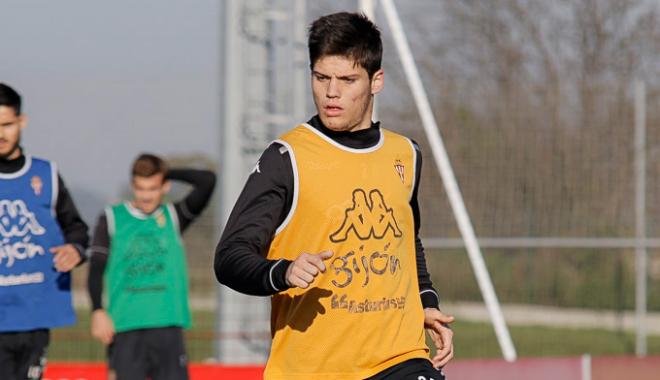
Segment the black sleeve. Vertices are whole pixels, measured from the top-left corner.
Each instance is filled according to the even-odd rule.
[[[192,185],[192,189],[185,198],[175,203],[174,205],[179,221],[181,232],[185,231],[190,224],[194,221],[208,204],[214,189],[216,181],[216,177],[213,172],[206,170],[182,169],[172,169],[168,171],[166,178],[170,180],[185,182]]]
[[[293,174],[290,158],[287,152],[281,152],[282,146],[278,144],[273,144],[265,150],[250,176],[235,205],[228,220],[219,243],[216,248],[214,266],[216,277],[219,282],[237,291],[252,295],[271,295],[289,288],[284,279],[290,260],[267,260],[266,256],[275,231],[285,218],[291,207],[293,199]]]
[[[56,205],[56,215],[58,223],[64,235],[65,242],[73,245],[78,251],[82,260],[80,264],[87,260],[86,251],[89,239],[88,234],[88,227],[82,219],[61,176],[58,175],[58,191]]]
[[[90,299],[93,311],[99,309],[103,308],[102,298],[103,292],[103,277],[109,254],[110,242],[108,231],[107,220],[105,214],[101,214],[98,219],[95,229],[92,244],[89,250],[90,256],[90,262],[87,286]]]
[[[413,141],[416,155],[416,175],[414,188],[410,203],[412,210],[414,219],[415,241],[417,269],[421,301],[424,308],[439,308],[439,298],[438,294],[434,288],[429,274],[427,269],[423,244],[419,237],[419,233],[421,221],[419,206],[417,198],[420,180],[421,180],[422,158],[421,152],[417,143]]]

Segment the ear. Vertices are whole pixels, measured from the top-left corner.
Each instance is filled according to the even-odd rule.
[[[171,182],[168,180],[164,180],[162,188],[163,194],[168,194],[171,189]]]
[[[18,116],[18,120],[19,126],[21,130],[26,128],[27,127],[28,117],[26,114],[22,114]]]
[[[373,74],[371,81],[371,94],[374,95],[378,93],[383,89],[384,85],[384,72],[382,68],[381,68]]]

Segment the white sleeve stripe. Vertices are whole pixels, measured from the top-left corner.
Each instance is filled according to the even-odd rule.
[[[291,146],[286,142],[282,140],[275,140],[274,142],[282,145],[286,147],[289,153],[292,169],[294,180],[294,189],[292,202],[290,210],[285,219],[277,228],[274,235],[277,235],[286,227],[293,217],[296,210],[299,196],[299,173],[298,173],[296,160],[294,152]]]
[[[411,201],[416,185],[417,177],[416,179],[417,161],[417,151],[415,148],[415,144],[408,138],[406,138],[410,144],[413,152],[413,158],[412,179],[412,183],[411,190],[409,196],[409,201]]]
[[[274,284],[273,279],[272,277],[274,268],[282,262],[285,260],[283,259],[281,259],[274,264],[269,271],[269,280],[271,285],[274,290],[279,292],[280,290]]]
[[[438,301],[439,303],[439,297],[437,293],[433,290],[429,289],[425,290],[424,290],[419,293],[420,295],[420,296],[425,293],[429,293],[427,292],[433,293]]]
[[[106,256],[109,252],[109,250],[107,248],[99,246],[91,246],[88,250],[91,252],[101,253],[102,254],[106,254]]]
[[[51,212],[53,217],[56,217],[56,205],[59,195],[59,185],[57,167],[56,163],[50,161],[51,171],[51,180],[52,184],[51,193],[52,191],[51,198]]]
[[[105,210],[106,219],[107,223],[107,228],[109,237],[112,238],[115,232],[115,228],[114,215],[111,207],[107,207]]]
[[[181,237],[181,230],[179,221],[178,216],[174,207],[170,202],[166,206],[171,216],[177,235],[177,237],[181,243],[182,238]]]

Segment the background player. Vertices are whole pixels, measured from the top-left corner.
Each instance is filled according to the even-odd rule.
[[[7,85],[0,82],[0,380],[40,379],[46,362],[46,351],[50,338],[49,329],[76,323],[71,301],[71,279],[69,271],[85,260],[84,254],[88,243],[87,227],[81,218],[71,197],[56,167],[55,163],[26,154],[20,144],[22,130],[27,126],[27,116],[21,112],[22,101],[20,95]]]
[[[94,233],[88,287],[93,309],[91,327],[93,336],[109,347],[109,365],[111,374],[118,379],[187,379],[188,375],[182,328],[188,328],[191,324],[188,302],[188,282],[183,243],[180,236],[203,210],[211,197],[215,183],[215,176],[211,171],[186,169],[168,169],[162,158],[144,153],[135,160],[132,170],[133,200],[108,207],[99,219]],[[174,204],[163,204],[163,199],[170,188],[170,180],[182,181],[194,187],[187,196]],[[103,308],[102,297],[104,285],[108,296],[108,311]]]

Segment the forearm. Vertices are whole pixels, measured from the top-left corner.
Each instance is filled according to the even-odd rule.
[[[415,182],[411,199],[410,204],[413,215],[414,223],[415,243],[416,263],[421,302],[424,308],[439,308],[439,296],[434,287],[427,269],[425,253],[424,247],[419,235],[421,224],[421,215],[419,207],[418,198],[419,185],[421,180],[422,163],[423,163],[421,152],[417,143],[413,141],[416,158]]]
[[[90,262],[87,286],[88,292],[92,306],[92,310],[97,310],[103,308],[102,298],[103,294],[103,278],[110,253],[110,236],[108,232],[108,224],[106,215],[103,212],[98,218],[95,228],[91,246],[89,250],[90,254]]]
[[[183,200],[184,211],[188,212],[188,216],[193,217],[199,214],[206,207],[215,187],[216,177],[214,173],[207,170],[185,169],[170,169],[167,174],[166,178],[170,180],[184,182],[192,186],[192,190],[188,194]]]
[[[88,227],[82,219],[71,197],[69,192],[60,176],[59,179],[59,190],[56,205],[56,215],[58,223],[63,233],[65,242],[74,246],[78,251],[82,259],[79,265],[84,262],[87,258],[85,254],[89,242],[88,231]]]
[[[288,288],[285,279],[286,270],[290,262],[286,260],[269,260],[253,252],[244,244],[225,244],[221,243],[217,246],[214,265],[216,277],[219,282],[239,292],[251,295],[268,296]]]
[[[277,145],[271,145],[260,158],[260,170],[252,173],[238,199],[224,229],[222,237],[216,249],[214,267],[216,276],[219,282],[240,292],[253,295],[271,295],[288,288],[285,281],[285,272],[290,262],[282,260],[270,260],[266,259],[272,238],[277,228],[285,218],[291,207],[293,190],[293,177],[290,159],[282,154]]]
[[[90,266],[87,285],[88,292],[93,311],[103,308],[102,296],[103,294],[103,277],[107,261],[107,255],[97,252],[93,252],[90,259]]]
[[[416,260],[418,277],[418,281],[421,301],[424,308],[439,308],[439,296],[434,287],[427,269],[424,249],[420,238],[416,236]]]

